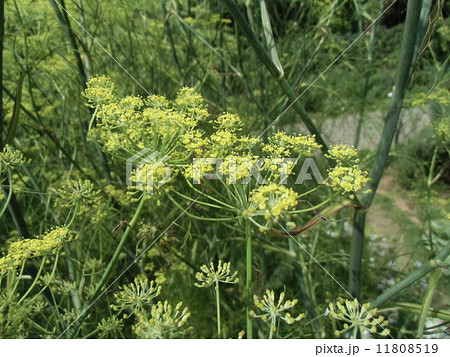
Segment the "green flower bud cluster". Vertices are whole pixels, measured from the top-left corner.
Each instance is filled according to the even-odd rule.
[[[118,311],[120,306],[123,309],[130,309],[134,312],[135,310],[140,309],[151,304],[152,300],[156,297],[161,294],[161,286],[152,281],[149,282],[147,277],[140,275],[134,278],[134,282],[128,284],[121,287],[119,292],[115,293],[114,296],[116,300],[116,304],[111,305],[112,309]]]
[[[11,168],[11,169],[18,166],[25,164],[29,162],[29,160],[25,159],[23,154],[19,151],[17,150],[13,150],[11,146],[9,145],[5,145],[5,146],[0,154],[0,172],[2,172],[2,167]]]
[[[221,283],[235,284],[239,282],[238,271],[231,272],[231,262],[223,262],[220,259],[218,263],[217,270],[211,261],[209,268],[205,265],[201,266],[200,269],[203,272],[197,272],[195,278],[201,283],[194,283],[195,286],[200,287],[208,287],[216,283],[223,282]]]
[[[255,295],[254,298],[254,304],[258,309],[262,311],[262,314],[257,314],[253,311],[254,310],[250,311],[250,315],[255,318],[259,318],[264,321],[270,324],[270,337],[272,337],[272,333],[276,331],[277,319],[281,319],[290,325],[303,319],[305,315],[300,313],[298,316],[294,317],[287,311],[293,307],[298,303],[298,299],[290,300],[285,300],[285,294],[283,291],[280,295],[276,303],[275,293],[274,291],[266,290],[266,293],[261,300]]]
[[[71,207],[78,203],[91,204],[96,198],[99,195],[100,191],[95,191],[94,186],[92,182],[88,180],[71,180],[61,188],[57,190],[59,197],[57,202],[58,206],[65,207]]]
[[[101,338],[110,338],[114,337],[116,333],[120,333],[124,325],[123,320],[113,315],[113,316],[106,318],[101,318],[103,319],[99,322],[97,327],[99,331],[99,333],[98,337]]]
[[[133,327],[134,333],[140,338],[151,338],[155,339],[168,338],[175,338],[180,337],[190,332],[193,329],[187,325],[190,314],[188,307],[182,308],[182,302],[180,302],[174,307],[166,301],[162,302],[160,301],[151,308],[150,317],[147,313],[137,312],[137,321]]]

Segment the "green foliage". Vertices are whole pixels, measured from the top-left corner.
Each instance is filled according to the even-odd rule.
[[[3,46],[3,109],[0,158],[0,338],[186,338],[243,337],[247,322],[247,337],[314,338],[354,335],[374,327],[374,318],[367,315],[373,308],[343,299],[336,281],[346,287],[349,265],[351,209],[361,209],[356,191],[363,191],[375,147],[371,147],[362,154],[345,143],[332,144],[326,158],[319,157],[317,136],[302,134],[298,116],[276,78],[270,75],[222,1],[185,0],[169,1],[60,1],[70,15],[66,14],[55,1],[6,1]],[[284,70],[284,77],[314,121],[337,121],[340,116],[360,115],[362,130],[370,125],[363,114],[387,109],[398,62],[403,24],[388,28],[379,24],[364,31],[383,9],[382,1],[286,0],[266,3],[274,41],[272,48]],[[428,134],[421,133],[395,146],[389,162],[406,195],[413,197],[416,216],[395,207],[395,194],[378,196],[375,204],[406,224],[399,234],[409,240],[404,247],[417,247],[403,268],[388,265],[392,259],[410,252],[396,250],[395,242],[383,247],[373,227],[369,227],[363,266],[362,295],[364,302],[372,301],[402,278],[424,266],[448,244],[449,113],[447,64],[449,19],[440,18],[438,8],[432,9],[428,36],[421,49],[405,104],[431,116]],[[447,300],[435,303],[431,295],[448,293],[448,273],[435,274],[425,298],[418,289],[406,288],[392,298],[392,306],[377,307],[390,323],[389,332],[393,337],[411,337],[427,332],[426,316],[437,316],[448,324]],[[146,147],[171,157],[166,163],[135,168],[130,179],[147,185],[127,189],[124,161]],[[294,184],[298,171],[291,163],[273,162],[281,157],[295,157],[297,164],[314,157],[326,185]],[[264,30],[258,1],[236,1],[258,39],[270,35]],[[203,174],[212,174],[214,167],[206,164],[198,173],[192,164],[193,157],[222,158],[223,180],[207,181]],[[258,159],[264,159],[259,172],[270,184],[243,183]],[[361,318],[352,325],[339,314],[351,319],[352,310]],[[158,188],[156,184],[164,178],[170,168],[171,180]],[[319,75],[345,50],[345,54],[318,79]],[[280,119],[262,137],[258,137],[276,118]],[[286,175],[287,186],[278,183]],[[348,48],[359,33],[362,37]],[[325,316],[331,302],[331,316]],[[447,269],[445,258],[440,269]]]

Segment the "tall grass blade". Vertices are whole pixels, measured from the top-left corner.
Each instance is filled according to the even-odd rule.
[[[24,78],[25,76],[23,72],[22,72],[19,77],[17,86],[16,93],[14,100],[14,106],[12,116],[8,130],[5,140],[5,145],[10,145],[14,137],[18,124],[21,104],[23,84]]]
[[[420,314],[418,327],[417,338],[423,338],[424,329],[426,321],[430,307],[432,298],[437,285],[444,272],[443,268],[438,268],[429,276],[428,286],[427,290],[426,290],[422,305],[421,313]]]
[[[275,65],[280,73],[281,76],[283,76],[284,72],[277,53],[276,47],[269,15],[268,12],[265,0],[260,0],[261,14],[262,23],[267,46],[272,61]]]

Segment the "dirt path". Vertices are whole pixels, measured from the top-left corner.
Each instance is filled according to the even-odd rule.
[[[411,237],[407,237],[409,231],[413,230],[415,225],[420,226],[420,222],[417,213],[414,209],[414,203],[406,191],[398,185],[389,169],[387,169],[382,178],[377,193],[380,196],[388,196],[390,203],[380,204],[375,200],[370,209],[367,216],[368,225],[376,241],[374,243],[392,251],[395,258],[394,262],[399,270],[403,270],[408,264],[414,249]],[[403,215],[408,218],[402,218]]]

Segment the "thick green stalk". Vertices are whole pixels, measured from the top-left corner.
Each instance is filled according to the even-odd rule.
[[[365,115],[365,109],[367,98],[368,93],[370,88],[370,79],[373,72],[373,52],[375,40],[375,35],[377,28],[377,22],[371,28],[369,39],[367,47],[367,63],[365,79],[364,87],[361,99],[361,104],[359,112],[359,118],[356,130],[355,136],[354,147],[358,148],[359,145],[362,127]],[[380,8],[379,12],[380,14],[383,10],[384,5],[382,0],[380,0],[379,3]],[[362,17],[359,23],[359,31],[363,32]],[[357,9],[357,4],[355,0],[355,6]]]
[[[246,237],[246,310],[247,332],[247,339],[253,339],[252,322],[253,324],[252,318],[250,314],[252,307],[253,298],[252,291],[252,225],[250,221],[246,219],[245,223]]]
[[[450,243],[449,241],[445,247],[436,255],[436,257],[425,264],[419,269],[414,272],[387,290],[370,303],[371,309],[379,306],[391,298],[399,293],[406,288],[433,271],[438,268],[440,268],[440,264],[445,261],[450,254]]]
[[[272,76],[275,78],[279,78],[282,74],[277,67],[273,62],[265,49],[259,40],[235,2],[236,1],[230,0],[223,0],[235,21],[238,23],[239,27],[246,37],[250,44],[253,48],[257,54],[259,58],[267,68]]]
[[[396,129],[405,94],[408,86],[415,50],[417,27],[421,11],[421,7],[422,1],[408,1],[406,21],[403,36],[401,53],[397,73],[392,101],[385,120],[381,137],[370,173],[370,180],[366,187],[367,191],[362,197],[361,202],[364,207],[370,207],[382,176],[387,160]],[[351,295],[355,298],[360,299],[360,276],[366,216],[366,212],[361,210],[355,211],[350,258],[349,287]]]
[[[164,19],[165,29],[167,37],[169,41],[170,46],[172,55],[179,78],[180,82],[180,83],[183,87],[184,84],[184,77],[182,72],[181,67],[177,54],[174,41],[173,40],[172,33],[169,21],[169,17],[164,3],[162,4],[162,8]]]
[[[433,1],[431,0],[423,0],[423,5],[421,10],[420,19],[417,28],[417,33],[415,46],[414,61],[418,61],[417,60],[420,54],[419,51],[420,51],[424,36],[426,32],[428,25],[429,16]]]
[[[54,11],[70,42],[72,49],[73,54],[76,60],[77,65],[79,74],[80,75],[79,80],[83,88],[87,80],[87,75],[76,40],[76,35],[72,29],[68,15],[67,15],[65,2],[64,0],[60,0],[59,4],[53,0],[49,0],[50,4]],[[59,10],[61,6],[62,10]]]

